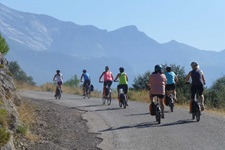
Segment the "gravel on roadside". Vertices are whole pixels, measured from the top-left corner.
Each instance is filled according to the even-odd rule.
[[[18,146],[17,149],[40,150],[98,150],[97,145],[101,143],[102,139],[98,138],[96,134],[88,132],[88,128],[86,124],[87,121],[82,119],[81,114],[86,113],[79,110],[69,108],[52,103],[47,101],[37,100],[26,98],[22,98],[22,101],[29,103],[34,109],[35,116],[37,117],[38,122],[30,127],[31,132],[35,135],[37,135],[40,137],[38,141],[35,142],[21,137],[19,139],[23,146]]]

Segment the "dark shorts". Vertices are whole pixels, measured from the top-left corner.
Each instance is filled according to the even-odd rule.
[[[193,85],[195,86],[191,86],[191,99],[194,99],[196,93],[198,93],[198,94],[200,97],[203,93],[204,89],[203,85]]]
[[[104,81],[104,85],[106,88],[106,86],[110,87],[112,85],[112,81]]]
[[[121,84],[117,86],[117,90],[122,89],[123,89],[124,93],[127,94],[128,89],[128,85],[126,84]]]
[[[165,87],[166,90],[169,91],[177,89],[176,88],[175,84],[167,84]]]
[[[153,97],[157,96],[159,98],[163,99],[165,95],[153,94],[150,95]]]
[[[84,88],[87,84],[89,87],[90,83],[90,80],[85,80],[83,86]]]
[[[61,80],[60,82],[57,82],[57,85],[61,86],[62,84]]]

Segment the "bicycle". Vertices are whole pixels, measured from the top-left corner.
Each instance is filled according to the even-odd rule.
[[[61,97],[61,93],[62,93],[61,89],[59,85],[57,85],[55,97],[55,99],[60,99]]]
[[[111,103],[111,89],[108,85],[106,86],[105,86],[103,90],[104,90],[103,93],[102,98],[102,100],[103,106],[107,100],[107,104],[110,105]],[[105,83],[102,81],[100,81],[100,83]],[[104,92],[105,90],[105,94],[104,96]]]
[[[170,111],[173,112],[174,108],[174,99],[173,94],[171,89],[169,92],[169,94],[166,94],[165,101],[164,100],[165,105],[170,107]]]
[[[119,104],[120,108],[124,107],[122,108],[126,109],[127,103],[127,95],[125,94],[123,89],[121,89],[123,88],[119,89]]]
[[[194,121],[195,117],[198,123],[200,121],[201,111],[201,106],[198,100],[198,94],[199,96],[198,92],[199,94],[198,90],[197,93],[195,95],[194,100],[192,100],[191,107],[192,121],[193,119]],[[186,82],[186,84],[190,84],[190,82]]]
[[[192,119],[193,121],[196,117],[197,122],[201,121],[200,120],[201,112],[201,106],[198,100],[198,93],[196,93],[195,96],[194,101],[193,99],[191,106],[192,104],[192,111],[191,109],[192,113],[191,111],[192,115]]]
[[[87,97],[89,99],[91,95],[90,85],[92,84],[88,85],[90,84],[86,83],[85,88],[85,94],[84,92],[83,99],[85,99]]]
[[[151,104],[150,105],[150,114],[154,116],[155,114],[156,121],[156,123],[157,121],[159,125],[161,122],[161,108],[159,103],[158,100],[158,95],[157,97],[156,95],[157,99],[155,100],[156,101]]]

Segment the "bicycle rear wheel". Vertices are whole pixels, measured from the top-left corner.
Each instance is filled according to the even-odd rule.
[[[110,105],[111,103],[111,92],[110,92],[107,98],[107,104]]]
[[[106,100],[104,96],[102,98],[102,104],[104,105]]]

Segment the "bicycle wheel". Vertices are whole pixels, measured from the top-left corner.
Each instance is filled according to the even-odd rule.
[[[197,107],[196,118],[197,122],[201,121],[200,120],[201,111],[200,110],[200,106]]]
[[[102,104],[104,105],[106,100],[104,96],[102,98]]]
[[[161,122],[161,114],[158,109],[157,107],[156,116],[156,120],[158,123],[159,125]]]
[[[126,99],[123,100],[123,106],[125,110],[127,105],[126,104]]]
[[[107,104],[110,105],[111,103],[111,92],[110,92],[107,98]]]
[[[170,109],[172,113],[173,111],[174,105],[171,101],[170,105]]]

